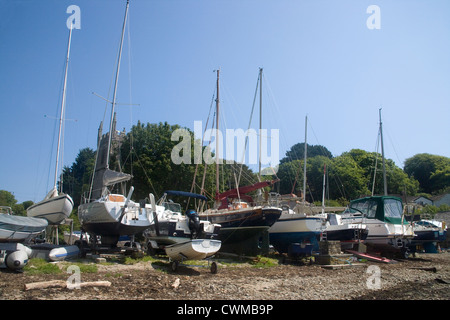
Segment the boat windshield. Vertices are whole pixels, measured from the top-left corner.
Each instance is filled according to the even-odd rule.
[[[370,200],[366,200],[368,201],[358,202],[351,205],[351,209],[354,209],[366,215],[366,217],[371,218],[375,218],[376,213],[378,205],[376,201]]]
[[[173,212],[180,212],[181,214],[181,205],[177,203],[171,202],[164,202],[163,205],[165,209],[165,210],[169,210]]]
[[[385,217],[390,218],[402,218],[403,211],[402,210],[402,203],[399,201],[392,199],[385,199],[384,201],[385,213]]]
[[[4,206],[0,206],[0,214],[12,214],[12,209],[10,207]]]

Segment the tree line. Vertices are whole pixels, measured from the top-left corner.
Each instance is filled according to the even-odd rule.
[[[175,164],[171,161],[171,151],[179,142],[171,140],[172,133],[181,126],[164,123],[155,124],[138,122],[127,134],[120,148],[120,160],[122,169],[133,176],[131,183],[135,188],[135,198],[146,198],[150,192],[159,198],[165,190],[176,190],[191,191],[199,193],[202,186],[206,195],[213,200],[215,193],[215,165]],[[327,198],[340,201],[342,205],[353,199],[366,195],[383,193],[382,157],[379,153],[353,149],[335,157],[325,146],[307,144],[306,185],[306,199],[310,202],[321,201],[323,188],[324,170],[326,179]],[[427,154],[418,154],[405,160],[404,170],[397,166],[393,160],[385,159],[386,176],[389,194],[413,196],[422,193],[431,195],[446,191],[450,186],[450,158]],[[278,183],[272,186],[272,190],[282,194],[293,193],[299,195],[303,192],[304,143],[298,143],[291,147],[280,161],[279,167],[276,175],[262,177],[266,179],[279,179]],[[75,201],[81,197],[81,193],[88,190],[95,159],[95,151],[87,148],[81,151],[72,166],[64,168],[64,190],[73,195]],[[258,176],[245,165],[241,167],[238,163],[225,164],[221,165],[219,192],[233,188],[258,182]],[[191,133],[192,140],[191,146],[198,142]],[[192,150],[192,164],[194,154]]]
[[[131,185],[135,186],[134,199],[145,199],[151,192],[159,199],[165,190],[179,190],[200,193],[202,187],[206,196],[213,200],[216,191],[215,165],[174,164],[171,159],[171,151],[179,143],[171,139],[173,132],[181,126],[166,123],[144,124],[139,121],[126,135],[112,158],[115,165],[119,165],[123,171],[132,175]],[[322,200],[324,173],[326,178],[326,197],[342,205],[349,201],[366,195],[383,193],[383,179],[381,155],[375,152],[369,152],[359,149],[353,149],[338,156],[333,156],[325,146],[307,145],[306,182],[306,199],[310,202],[317,202]],[[424,193],[429,195],[450,192],[450,158],[428,154],[418,154],[405,160],[403,169],[397,166],[393,160],[385,158],[386,175],[389,194],[413,196]],[[74,210],[80,203],[83,193],[89,192],[97,152],[88,147],[80,150],[75,160],[70,167],[63,167],[63,191],[71,195],[75,203]],[[272,176],[263,176],[264,179],[280,179],[271,189],[281,194],[293,193],[299,195],[303,192],[304,143],[298,143],[290,148],[280,162],[277,174]],[[237,187],[258,182],[258,176],[248,166],[235,163],[227,164],[221,164],[219,192]],[[33,203],[29,200],[19,205],[9,191],[0,190],[0,205],[12,206],[16,214],[26,215],[26,208]],[[191,146],[200,141],[194,141],[194,134],[191,134],[192,140]]]

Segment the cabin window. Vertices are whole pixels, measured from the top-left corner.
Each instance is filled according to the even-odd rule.
[[[173,212],[177,212],[181,213],[181,205],[177,203],[171,202],[164,202],[163,205],[165,209],[165,210],[169,210]]]
[[[401,218],[402,216],[402,206],[401,202],[393,199],[386,199],[384,204],[385,208],[385,217],[396,218]]]
[[[365,217],[371,218],[375,218],[376,213],[377,209],[377,203],[376,201],[372,201],[368,200],[370,201],[365,201],[353,204],[352,207],[353,208],[361,212],[367,216]]]
[[[370,218],[375,218],[377,210],[377,206],[378,206],[377,202],[373,201],[369,201],[368,204],[368,208],[367,217]]]

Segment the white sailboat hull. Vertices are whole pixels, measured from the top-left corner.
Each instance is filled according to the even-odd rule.
[[[133,235],[143,231],[150,226],[149,216],[146,209],[142,209],[132,201],[129,201],[126,207],[124,201],[119,202],[102,199],[89,203],[80,205],[78,209],[78,217],[83,228],[89,233],[102,236],[110,236]]]
[[[47,199],[37,203],[27,209],[27,213],[28,217],[38,218],[42,218],[47,220],[49,224],[54,225],[60,224],[63,220],[69,217],[72,211],[73,207],[73,201],[71,197],[67,194],[63,194],[58,196]]]
[[[306,216],[303,214],[282,214],[280,218],[270,227],[269,232],[272,233],[298,232],[322,232],[324,224],[322,217]]]
[[[166,254],[170,259],[174,261],[191,260],[201,260],[209,257],[213,255],[220,250],[221,245],[221,241],[217,240],[207,239],[196,239],[192,240],[186,239],[186,242],[179,243],[165,247]]]

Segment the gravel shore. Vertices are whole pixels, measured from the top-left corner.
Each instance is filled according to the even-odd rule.
[[[304,265],[282,264],[272,267],[259,268],[244,262],[232,264],[219,263],[219,270],[217,274],[211,274],[207,268],[180,266],[176,272],[171,271],[169,264],[157,264],[150,262],[140,262],[134,265],[112,264],[98,264],[98,272],[81,274],[81,281],[110,281],[111,287],[90,287],[78,289],[58,288],[50,288],[34,290],[25,290],[25,283],[55,280],[67,280],[70,275],[65,273],[49,275],[44,274],[34,275],[23,273],[15,273],[4,270],[0,273],[0,299],[5,300],[189,300],[335,300],[450,300],[450,252],[436,254],[421,254],[394,264],[389,264],[370,262],[361,262],[335,269],[328,269],[318,265]]]

